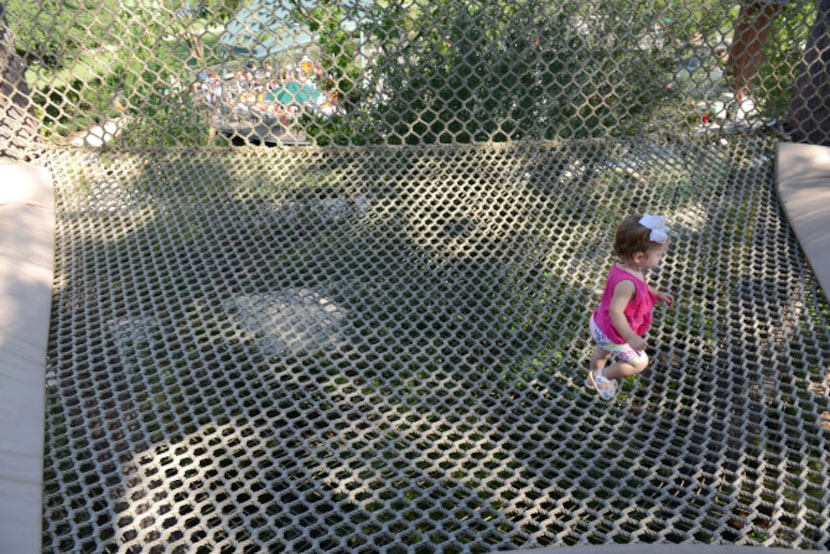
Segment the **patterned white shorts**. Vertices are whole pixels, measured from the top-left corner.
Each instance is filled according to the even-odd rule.
[[[647,362],[648,358],[645,352],[639,352],[634,350],[628,343],[620,344],[615,343],[608,338],[599,328],[595,322],[593,317],[590,318],[590,324],[593,338],[598,347],[611,353],[621,360],[633,364],[640,362]]]

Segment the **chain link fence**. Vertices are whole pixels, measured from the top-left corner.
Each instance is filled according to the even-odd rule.
[[[42,137],[16,146],[53,172],[58,202],[55,289],[48,355],[43,552],[485,552],[533,547],[615,543],[722,543],[830,550],[828,482],[830,307],[776,201],[772,167],[775,141],[826,129],[814,99],[824,3],[622,2],[287,2],[40,2],[5,2],[22,95],[0,94]],[[604,405],[583,384],[591,347],[586,320],[604,282],[614,227],[627,214],[643,211],[666,214],[673,233],[670,254],[652,280],[678,297],[676,308],[659,310],[650,340],[652,364],[638,379],[625,381],[621,400]]]

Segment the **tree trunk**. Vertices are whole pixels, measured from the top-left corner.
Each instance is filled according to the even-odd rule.
[[[192,31],[188,30],[186,32],[187,38],[192,54],[197,60],[197,66],[201,68],[204,64],[204,60],[205,56],[204,47],[201,37]]]
[[[39,125],[30,100],[29,88],[25,80],[25,71],[22,63],[14,48],[14,39],[12,30],[8,27],[4,5],[0,2],[0,74],[2,78],[0,85],[0,158],[11,158],[17,160],[25,160],[29,157],[33,145],[40,142]]]
[[[795,84],[794,95],[790,103],[786,129],[791,135],[793,141],[819,145],[830,146],[830,72],[830,9],[830,0],[820,0],[818,4],[818,12],[808,40],[799,74]]]

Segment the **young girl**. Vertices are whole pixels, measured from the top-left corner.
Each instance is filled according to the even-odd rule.
[[[649,359],[645,352],[647,344],[643,337],[651,325],[653,307],[659,300],[671,306],[675,303],[673,295],[656,290],[647,284],[645,271],[657,267],[668,246],[668,231],[663,217],[646,214],[632,216],[623,221],[617,230],[613,251],[618,258],[609,271],[604,292],[600,304],[593,313],[590,323],[592,335],[598,347],[590,359],[590,367],[586,385],[596,390],[603,399],[610,400],[616,396],[617,390],[616,380],[642,372],[647,366]],[[615,364],[605,367],[612,353],[616,358]]]

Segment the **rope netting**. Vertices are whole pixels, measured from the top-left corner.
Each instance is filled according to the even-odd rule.
[[[643,2],[287,1],[11,1],[0,49],[14,37],[15,52],[4,52],[3,149],[49,167],[58,195],[56,269],[48,356],[43,517],[43,552],[485,552],[542,546],[619,543],[726,543],[830,550],[830,375],[830,307],[777,202],[773,176],[774,143],[783,138],[827,140],[820,81],[827,42],[821,30],[830,2]],[[651,366],[637,378],[624,381],[619,399],[605,404],[583,386],[591,344],[586,322],[604,284],[615,227],[625,215],[645,211],[667,215],[672,237],[668,257],[649,279],[675,294],[677,306],[659,309],[649,338]]]
[[[196,551],[477,552],[543,545],[644,542],[742,543],[828,549],[828,307],[775,200],[768,138],[744,135],[721,144],[719,139],[325,150],[157,150],[138,153],[50,153],[60,196],[59,243],[50,361],[45,516],[46,550]],[[586,320],[605,276],[614,226],[626,214],[646,207],[668,215],[673,235],[669,257],[652,280],[677,294],[678,306],[660,311],[651,341],[653,364],[637,381],[625,382],[623,399],[607,406],[583,386],[590,348]]]
[[[12,63],[3,81],[24,86],[31,98],[10,97],[22,111],[31,111],[42,124],[42,135],[55,143],[115,147],[219,145],[234,143],[339,145],[453,143],[640,135],[655,132],[705,132],[789,122],[795,134],[814,142],[829,142],[822,98],[826,97],[827,20],[830,7],[805,0],[767,0],[735,4],[721,0],[655,2],[576,0],[553,3],[541,0],[470,2],[454,0],[422,1],[202,0],[65,2],[8,0],[6,38],[12,37],[22,68]]]

